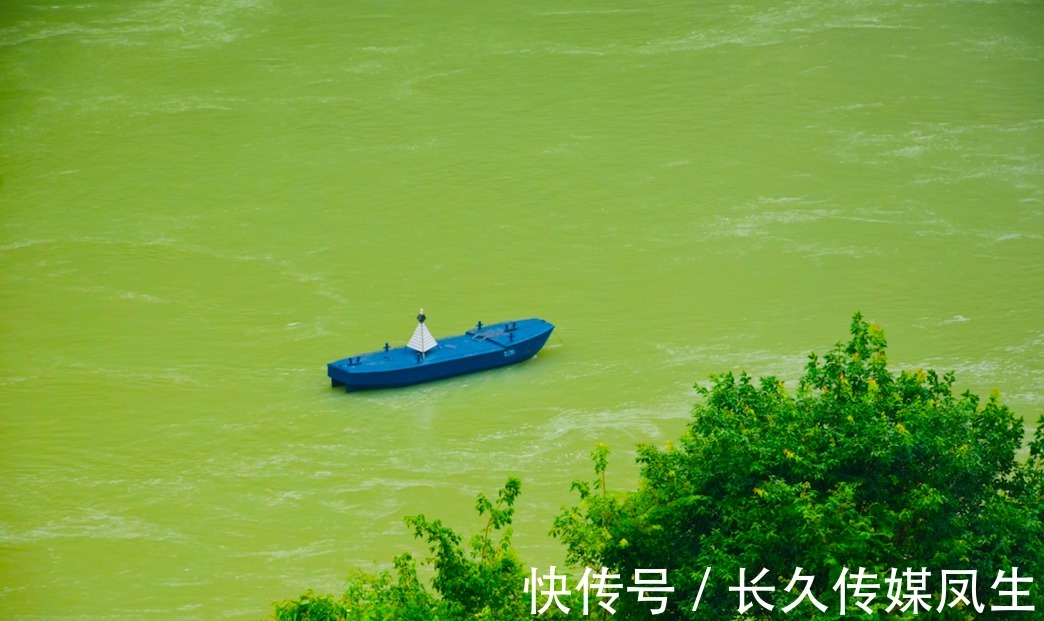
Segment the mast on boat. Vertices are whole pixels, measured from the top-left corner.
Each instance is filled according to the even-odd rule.
[[[407,345],[407,347],[420,353],[421,357],[425,357],[426,352],[436,347],[438,344],[436,340],[432,335],[426,325],[426,316],[422,307],[417,317],[418,325]]]

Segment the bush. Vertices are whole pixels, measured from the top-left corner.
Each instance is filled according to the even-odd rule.
[[[1024,436],[1022,423],[992,393],[984,403],[971,393],[953,394],[954,375],[918,369],[894,374],[887,369],[884,332],[855,314],[849,342],[839,343],[822,360],[813,353],[794,395],[774,376],[756,381],[746,374],[714,376],[711,388],[696,387],[705,400],[694,408],[692,422],[676,447],[639,446],[640,489],[624,496],[604,491],[605,452],[596,451],[596,483],[575,485],[581,501],[558,516],[553,533],[566,544],[573,562],[594,567],[606,566],[627,577],[636,569],[667,569],[675,592],[663,619],[726,619],[738,616],[737,594],[727,588],[739,584],[739,569],[745,567],[747,585],[763,569],[770,571],[758,584],[776,588],[765,600],[777,603],[772,611],[753,606],[746,618],[838,618],[840,601],[832,587],[845,569],[877,574],[881,589],[869,607],[877,617],[889,606],[885,581],[890,568],[932,571],[933,615],[941,591],[936,584],[942,570],[978,570],[977,599],[986,609],[980,614],[965,606],[946,608],[934,618],[963,619],[999,616],[988,604],[1011,604],[990,588],[999,570],[1037,577],[1037,588],[1017,602],[1044,610],[1040,579],[1044,574],[1044,432],[1039,424],[1025,464],[1015,460]],[[798,567],[816,579],[809,592],[829,608],[823,614],[806,601],[786,615],[782,610],[802,589],[783,593]],[[621,618],[648,618],[648,608],[621,597]],[[712,568],[698,611],[691,610],[708,566]],[[912,616],[915,606],[904,615],[893,609],[890,619]],[[849,614],[867,615],[848,601]]]

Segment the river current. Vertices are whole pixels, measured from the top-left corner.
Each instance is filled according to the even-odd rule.
[[[1044,405],[1044,4],[1018,1],[550,2],[314,2],[227,0],[82,2],[13,0],[0,5],[0,567],[0,616],[11,619],[257,619],[269,614],[270,602],[305,591],[338,592],[349,570],[385,567],[402,550],[424,555],[400,519],[410,513],[442,518],[468,536],[480,526],[473,500],[515,476],[522,478],[514,541],[527,564],[560,563],[563,549],[546,534],[574,479],[590,478],[588,454],[599,441],[612,447],[608,484],[621,490],[635,486],[634,446],[677,439],[697,398],[691,386],[730,369],[796,381],[808,354],[844,339],[855,310],[885,327],[893,367],[956,370],[960,389],[997,390],[1031,430]],[[325,362],[408,340],[421,306],[436,337],[461,333],[475,323],[541,317],[558,326],[544,352],[523,365],[403,390],[348,394],[329,388]]]

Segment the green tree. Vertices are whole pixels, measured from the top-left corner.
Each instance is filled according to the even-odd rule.
[[[568,508],[554,520],[551,535],[559,539],[567,548],[566,561],[574,566],[583,567],[595,567],[600,561],[602,551],[608,543],[611,536],[609,526],[618,507],[617,498],[608,492],[605,473],[608,465],[609,446],[599,443],[590,455],[594,464],[595,478],[593,482],[574,481],[571,486],[571,491],[575,491],[579,494],[581,505]]]
[[[770,612],[755,604],[746,618],[837,619],[840,603],[833,586],[845,567],[852,573],[865,566],[880,585],[868,616],[848,596],[847,613],[865,618],[913,618],[913,610],[885,612],[890,568],[932,571],[927,587],[934,618],[963,619],[1042,614],[1044,601],[1044,425],[1039,424],[1024,464],[1015,459],[1024,437],[1023,425],[993,393],[984,402],[971,393],[954,394],[954,376],[921,369],[892,373],[886,366],[886,343],[882,329],[854,315],[850,339],[820,358],[811,354],[803,377],[793,395],[773,376],[756,381],[746,374],[713,376],[710,388],[696,387],[704,401],[694,407],[692,422],[676,447],[639,446],[640,486],[620,500],[604,492],[605,453],[595,453],[596,478],[603,486],[576,483],[581,501],[558,516],[553,532],[568,548],[570,560],[584,566],[606,566],[629,578],[635,569],[667,569],[674,592],[664,619],[727,619],[737,617],[739,568],[745,568],[748,585],[764,567],[770,571],[757,585],[775,588],[762,597],[776,607]],[[982,614],[962,605],[938,613],[941,570],[977,570],[977,601],[986,606]],[[990,604],[1007,605],[1011,601],[990,588],[1001,570],[1009,577],[1013,567],[1036,580],[1018,604],[1036,606],[1036,613],[991,612]],[[799,566],[803,576],[815,576],[810,593],[828,608],[823,614],[807,600],[786,614],[780,609],[796,599],[803,585],[784,591]],[[621,596],[619,618],[649,618],[649,606]],[[708,567],[712,568],[697,611],[691,611]]]
[[[376,574],[357,572],[350,576],[347,591],[340,597],[317,595],[310,591],[300,597],[276,603],[274,617],[278,621],[431,621],[440,620],[513,621],[529,618],[529,606],[523,600],[523,583],[526,575],[511,545],[511,522],[521,485],[517,478],[510,478],[493,501],[480,493],[475,506],[480,515],[487,518],[484,528],[464,547],[461,536],[438,520],[429,520],[423,515],[409,516],[404,520],[414,531],[414,536],[427,542],[431,556],[428,560],[434,569],[431,592],[419,581],[415,561],[409,553],[401,555],[394,560],[394,571],[383,571]]]

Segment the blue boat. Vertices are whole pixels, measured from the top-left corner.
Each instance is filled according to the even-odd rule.
[[[535,318],[485,325],[481,322],[464,334],[436,340],[427,328],[426,317],[421,309],[413,336],[405,347],[392,348],[386,343],[383,350],[342,359],[327,364],[328,372],[333,387],[344,386],[347,391],[405,386],[518,363],[533,357],[545,344],[554,328],[554,324]]]

